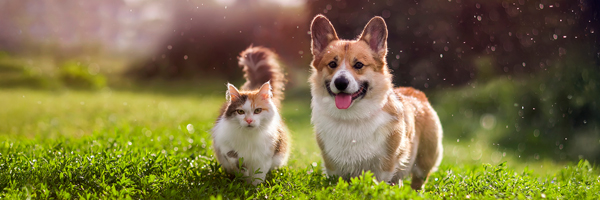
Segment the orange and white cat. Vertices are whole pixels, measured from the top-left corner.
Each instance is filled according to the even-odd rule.
[[[370,20],[359,37],[354,40],[339,39],[334,28],[328,19],[320,14],[313,19],[311,26],[312,50],[313,57],[310,77],[312,100],[312,121],[327,173],[331,175],[337,175],[347,179],[358,176],[364,171],[372,171],[378,180],[401,185],[402,179],[411,173],[412,177],[411,187],[416,190],[421,189],[425,183],[430,173],[436,170],[442,159],[442,126],[436,113],[422,92],[408,87],[394,88],[386,61],[387,47],[387,27],[382,17],[375,17]]]
[[[280,102],[283,98],[284,76],[276,60],[276,55],[268,49],[261,47],[250,47],[240,54],[239,63],[245,73],[246,82],[239,90],[231,84],[227,85],[228,89],[226,95],[227,101],[221,110],[221,113],[212,131],[214,152],[219,163],[228,173],[240,172],[248,177],[247,181],[255,185],[264,181],[267,173],[272,169],[285,165],[289,155],[289,137],[285,126],[278,111]],[[240,158],[243,158],[243,163],[239,163]]]

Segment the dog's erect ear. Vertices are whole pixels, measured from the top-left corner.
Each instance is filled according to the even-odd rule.
[[[238,89],[233,85],[229,83],[227,84],[228,90],[227,89],[226,99],[229,101],[234,101],[240,98],[240,95]]]
[[[387,40],[388,34],[387,27],[383,18],[376,16],[371,19],[365,27],[359,39],[366,42],[372,50],[378,54],[382,59],[387,53]]]
[[[272,91],[271,93],[272,87],[271,89],[270,81],[264,83],[259,90],[258,95],[264,100],[268,99],[272,97]]]
[[[312,54],[315,56],[319,55],[327,46],[331,42],[339,39],[332,24],[325,16],[321,15],[316,15],[311,24],[312,51]]]

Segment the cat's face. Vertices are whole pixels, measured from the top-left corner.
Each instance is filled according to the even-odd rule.
[[[242,128],[254,129],[259,128],[263,125],[271,121],[276,112],[275,107],[271,100],[272,96],[269,82],[264,84],[258,91],[238,91],[233,85],[229,84],[227,94],[230,103],[225,112],[225,118],[238,125]]]

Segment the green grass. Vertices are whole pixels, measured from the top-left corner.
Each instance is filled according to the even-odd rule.
[[[600,171],[585,160],[575,164],[556,163],[545,160],[527,161],[510,152],[506,153],[483,140],[464,138],[459,141],[450,137],[445,142],[445,158],[439,171],[432,174],[424,192],[416,192],[407,187],[402,188],[376,183],[369,172],[349,183],[324,176],[310,121],[309,95],[288,95],[282,112],[292,134],[293,148],[289,166],[270,173],[265,183],[258,186],[248,185],[238,177],[225,174],[212,156],[210,131],[224,98],[220,85],[203,87],[193,84],[186,87],[163,86],[158,89],[103,89],[95,92],[62,90],[0,89],[0,198],[15,199],[35,198],[80,199],[112,199],[116,198],[153,199],[207,199],[213,197],[227,199],[299,198],[322,199],[386,199],[413,198],[417,199],[474,198],[538,198],[599,199]]]

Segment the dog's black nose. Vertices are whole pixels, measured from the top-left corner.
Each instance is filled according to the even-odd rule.
[[[337,78],[334,82],[335,87],[339,90],[341,91],[345,90],[348,86],[349,82],[345,77],[341,76],[342,77]]]

